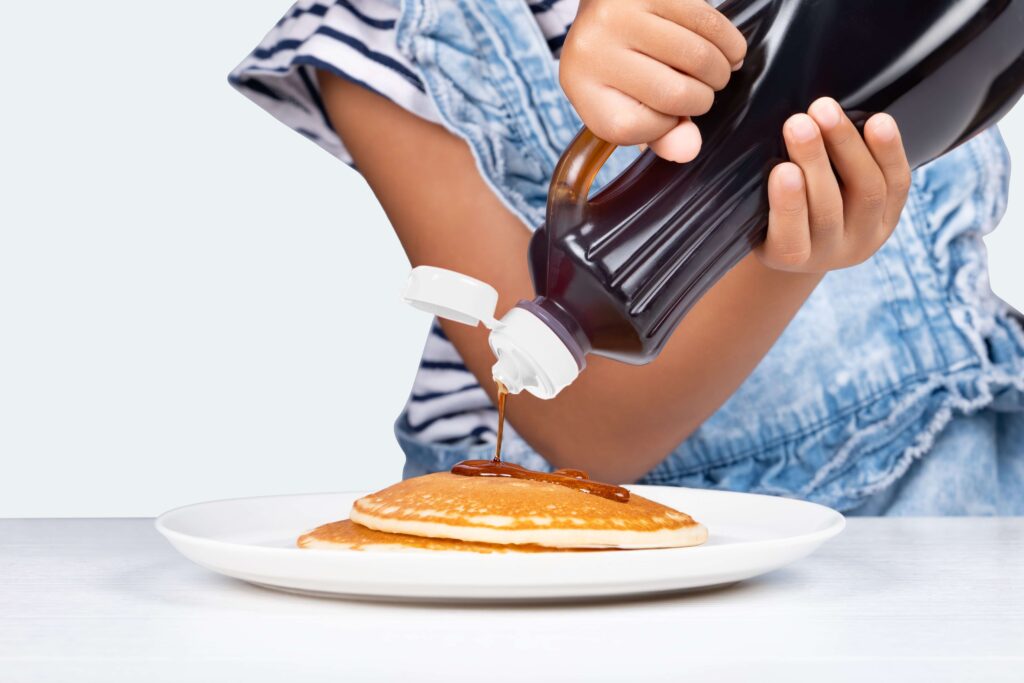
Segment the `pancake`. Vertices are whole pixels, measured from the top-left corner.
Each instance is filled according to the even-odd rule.
[[[296,544],[301,548],[310,548],[343,550],[404,551],[455,551],[485,553],[520,552],[562,552],[583,551],[587,549],[555,548],[548,548],[536,545],[501,545],[446,539],[441,539],[381,532],[366,528],[349,520],[344,520],[323,525],[299,537]]]
[[[547,482],[503,477],[479,477],[437,473],[409,479],[355,501],[350,514],[351,521],[371,529],[386,533],[502,545],[530,544],[559,548],[661,548],[699,545],[707,539],[707,529],[687,515],[634,494],[624,503]]]

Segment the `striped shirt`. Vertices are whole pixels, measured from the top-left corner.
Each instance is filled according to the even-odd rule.
[[[352,160],[343,143],[330,124],[318,88],[315,72],[318,68],[367,87],[426,120],[440,124],[439,115],[415,68],[396,46],[396,23],[400,14],[399,0],[302,0],[295,4],[229,76],[230,84],[282,122],[350,165]],[[434,443],[473,445],[495,441],[496,409],[435,321],[428,337],[406,410],[406,428],[422,440]],[[578,0],[525,0],[556,60],[577,10]]]

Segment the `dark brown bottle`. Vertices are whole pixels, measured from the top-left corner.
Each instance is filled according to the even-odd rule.
[[[686,312],[716,281],[763,239],[767,221],[766,176],[785,156],[781,132],[784,121],[822,95],[835,98],[859,125],[875,112],[889,112],[899,123],[912,168],[929,162],[997,121],[1020,97],[1024,88],[1024,0],[732,0],[720,8],[747,36],[749,48],[744,65],[717,99],[710,113],[696,120],[705,141],[698,159],[685,165],[665,161],[648,151],[594,197],[586,199],[595,175],[614,148],[583,129],[565,152],[555,172],[550,191],[546,224],[534,235],[529,256],[538,299],[519,304],[549,325],[580,363],[587,352],[639,365],[654,359]]]

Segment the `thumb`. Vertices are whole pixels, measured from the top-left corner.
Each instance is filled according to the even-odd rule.
[[[702,142],[701,135],[697,127],[689,117],[680,118],[679,124],[659,138],[648,143],[650,147],[660,158],[680,163],[685,163],[693,160],[699,153]]]

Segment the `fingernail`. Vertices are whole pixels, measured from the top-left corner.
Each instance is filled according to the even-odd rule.
[[[838,105],[834,100],[827,98],[822,98],[811,105],[811,114],[820,126],[827,129],[830,129],[838,125],[841,119],[842,113]]]
[[[783,166],[780,170],[780,177],[781,183],[785,189],[794,191],[803,189],[803,181],[802,174],[795,166]]]
[[[739,62],[732,66],[732,71],[734,72],[739,71],[742,67],[744,63],[744,60],[740,60]]]
[[[811,118],[805,115],[796,115],[789,120],[789,129],[790,135],[794,141],[803,143],[812,140],[817,134],[816,128]]]
[[[897,127],[893,118],[887,114],[878,114],[874,119],[872,126],[873,132],[877,138],[884,142],[888,142],[894,140],[897,135]]]

